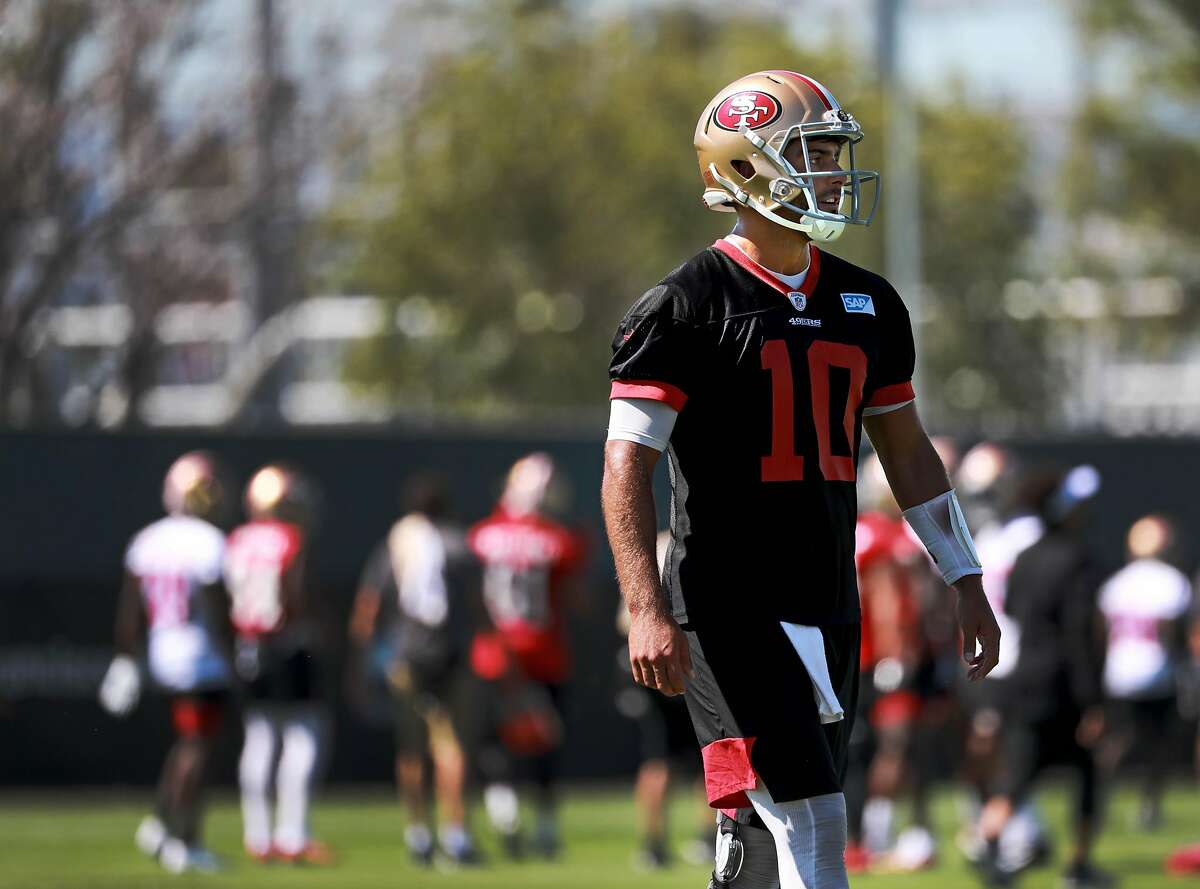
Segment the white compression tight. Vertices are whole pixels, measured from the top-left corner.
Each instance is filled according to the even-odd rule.
[[[308,814],[313,778],[319,761],[322,720],[318,709],[305,705],[279,705],[248,708],[245,715],[245,739],[239,766],[239,778],[244,826],[244,842],[248,851],[265,855],[273,846],[283,853],[293,854],[302,850],[309,841]],[[276,800],[276,813],[273,831],[270,806],[272,789]]]
[[[753,807],[774,839],[778,861],[780,889],[848,889],[849,885],[844,860],[847,837],[847,818],[844,794],[836,793],[781,803],[774,802],[765,786],[760,782],[757,788],[747,792]]]

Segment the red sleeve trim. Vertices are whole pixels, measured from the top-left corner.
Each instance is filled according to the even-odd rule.
[[[915,399],[915,393],[911,381],[882,387],[875,391],[866,407],[882,407],[906,402]]]
[[[669,384],[653,381],[634,380],[630,381],[613,381],[609,399],[624,398],[647,399],[666,403],[676,411],[681,411],[688,400],[688,396],[680,389]]]
[[[745,792],[757,786],[757,776],[751,763],[750,754],[756,738],[728,738],[715,741],[702,748],[702,757],[707,798],[710,807],[722,809],[733,809],[749,807],[751,802]]]

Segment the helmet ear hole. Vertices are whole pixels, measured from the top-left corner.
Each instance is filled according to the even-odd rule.
[[[755,175],[754,166],[747,161],[742,159],[736,159],[731,161],[731,167],[742,179],[747,181]]]

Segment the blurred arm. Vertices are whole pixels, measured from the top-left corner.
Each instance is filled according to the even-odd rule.
[[[877,451],[895,499],[903,510],[917,506],[948,492],[952,487],[942,463],[921,423],[914,403],[895,410],[863,418],[864,427]],[[964,659],[969,666],[968,677],[973,680],[987,675],[998,661],[1000,631],[985,595],[980,574],[967,574],[952,584],[958,595],[958,607]],[[975,655],[976,639],[980,644],[980,653]]]
[[[140,578],[126,570],[118,596],[117,613],[114,636],[116,649],[119,654],[134,656],[145,635],[145,617],[140,594]]]

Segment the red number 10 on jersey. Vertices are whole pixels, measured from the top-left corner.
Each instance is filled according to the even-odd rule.
[[[807,349],[813,422],[816,432],[821,473],[826,481],[855,481],[856,474],[853,456],[837,456],[832,453],[830,421],[830,372],[833,367],[845,368],[850,374],[850,383],[842,417],[846,440],[853,443],[855,414],[861,401],[866,377],[867,358],[859,346],[815,340]],[[763,482],[799,481],[804,479],[804,457],[796,453],[794,379],[789,351],[783,339],[765,341],[761,350],[762,368],[770,372],[772,388],[772,418],[771,453],[761,459],[761,478]]]

